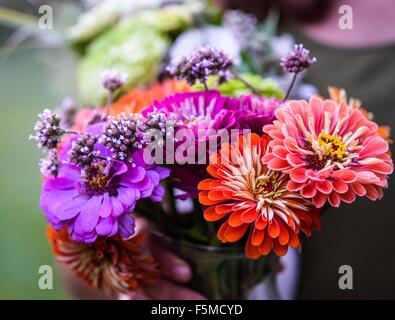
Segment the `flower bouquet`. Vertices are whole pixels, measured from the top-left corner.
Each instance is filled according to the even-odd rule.
[[[387,130],[378,127],[357,100],[347,101],[344,91],[331,88],[331,100],[313,96],[308,100],[288,100],[297,76],[316,61],[302,45],[297,45],[281,62],[281,68],[293,78],[284,98],[261,96],[255,86],[234,70],[232,58],[223,51],[210,47],[204,47],[173,62],[167,69],[173,80],[168,79],[145,89],[133,89],[117,100],[112,99],[127,81],[127,75],[115,70],[106,71],[100,79],[109,96],[104,106],[74,110],[65,107],[58,115],[45,109],[36,125],[34,138],[48,156],[40,162],[43,179],[40,206],[49,222],[48,237],[56,257],[90,285],[114,295],[134,292],[137,288],[150,285],[160,276],[161,268],[155,257],[156,251],[149,244],[150,240],[161,244],[190,263],[195,273],[189,286],[209,298],[222,299],[246,298],[249,291],[266,277],[273,279],[278,269],[278,257],[286,254],[290,248],[301,250],[302,235],[310,236],[312,230],[320,228],[319,213],[326,204],[337,208],[342,202],[351,203],[359,196],[375,200],[382,198],[388,175],[394,170],[389,152]],[[227,85],[231,81],[243,84],[251,93],[239,96],[230,94]],[[144,229],[142,219],[148,222]]]

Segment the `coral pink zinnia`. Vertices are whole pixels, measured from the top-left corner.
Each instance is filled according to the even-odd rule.
[[[331,100],[324,100],[314,96],[310,101],[291,101],[283,108],[276,111],[277,120],[264,127],[264,131],[272,137],[270,144],[272,152],[266,155],[263,159],[270,169],[283,172],[289,173],[291,180],[287,183],[290,191],[299,191],[303,197],[311,198],[315,206],[322,207],[328,201],[333,206],[338,207],[342,201],[349,203],[353,202],[357,196],[366,196],[372,200],[380,199],[383,194],[382,189],[387,187],[387,176],[393,172],[393,164],[388,152],[388,143],[377,134],[378,126],[363,115],[359,109],[352,108],[344,102],[337,104]]]
[[[270,170],[262,163],[261,158],[270,151],[268,147],[269,137],[252,134],[246,138],[241,135],[235,145],[223,144],[218,154],[212,154],[210,158],[211,162],[207,169],[212,178],[201,181],[198,186],[201,191],[199,195],[199,202],[207,207],[204,212],[204,216],[207,221],[216,221],[221,220],[222,224],[218,232],[218,238],[223,242],[235,242],[239,240],[250,230],[245,249],[247,258],[256,259],[273,251],[280,256],[286,254],[289,246],[296,248],[300,245],[299,230],[310,236],[312,227],[319,228],[318,211],[308,199],[304,199],[300,194],[287,190],[288,175]]]

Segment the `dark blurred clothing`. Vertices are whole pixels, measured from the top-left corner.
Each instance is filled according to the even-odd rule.
[[[300,285],[299,298],[304,299],[358,299],[395,298],[395,191],[394,174],[389,180],[389,189],[385,190],[383,200],[374,202],[364,199],[359,199],[351,205],[343,203],[340,208],[331,208],[322,214],[322,228],[303,244],[302,261],[302,272]],[[319,61],[308,70],[305,81],[317,87],[321,95],[328,97],[327,86],[345,87],[349,97],[359,98],[362,102],[362,106],[374,114],[374,120],[382,125],[390,125],[395,131],[395,44],[379,48],[351,49],[335,48],[320,44],[297,32],[293,34],[298,42],[303,43]],[[338,270],[341,265],[349,265],[353,268],[354,290],[341,290],[338,285],[339,275]],[[394,145],[390,147],[394,155]]]

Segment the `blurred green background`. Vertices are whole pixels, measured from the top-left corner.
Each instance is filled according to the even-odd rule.
[[[57,299],[68,298],[60,280],[50,247],[47,241],[45,231],[46,222],[38,206],[40,190],[40,180],[37,162],[40,156],[34,142],[27,139],[37,118],[37,114],[45,107],[54,108],[66,95],[73,96],[75,92],[73,77],[74,61],[72,53],[63,48],[53,49],[22,46],[12,50],[4,44],[11,34],[13,30],[0,25],[0,137],[1,162],[0,170],[0,299]],[[38,272],[40,265],[52,265],[54,271],[53,290],[41,290],[37,284],[41,275]],[[5,5],[5,1],[0,1],[1,6]]]

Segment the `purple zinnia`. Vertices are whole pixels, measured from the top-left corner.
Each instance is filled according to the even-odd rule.
[[[50,177],[43,184],[40,202],[40,206],[48,220],[56,230],[66,225],[74,240],[90,243],[95,241],[98,236],[105,236],[109,237],[118,234],[125,239],[134,234],[134,220],[130,215],[138,199],[149,198],[153,201],[161,201],[165,192],[164,188],[160,185],[160,181],[169,175],[169,170],[161,167],[144,164],[141,150],[133,153],[133,161],[134,165],[117,160],[103,161],[97,160],[84,170],[72,163],[63,163],[59,169],[58,176],[54,178]],[[101,151],[100,154],[105,155],[107,151],[99,143],[96,148]]]
[[[240,129],[250,129],[254,133],[262,135],[263,131],[263,126],[272,123],[276,119],[275,112],[282,104],[282,101],[279,99],[274,97],[270,98],[260,97],[259,98],[252,95],[241,96],[241,106],[236,116],[239,123]]]
[[[284,72],[294,73],[298,73],[308,68],[318,60],[314,57],[311,57],[309,50],[305,49],[302,44],[294,45],[294,49],[285,57],[281,59],[280,66],[283,68]]]

